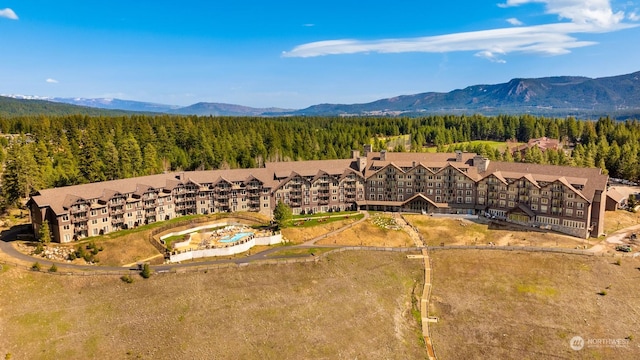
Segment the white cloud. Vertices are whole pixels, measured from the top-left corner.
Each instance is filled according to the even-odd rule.
[[[47,78],[45,81],[48,83],[58,83],[58,80],[51,78]]]
[[[517,26],[521,26],[525,24],[516,18],[509,18],[505,20],[512,25]]]
[[[575,23],[588,23],[603,27],[607,27],[619,23],[624,17],[624,12],[613,13],[609,0],[508,0],[501,7],[518,6],[529,3],[541,3],[545,4],[547,14],[556,14],[562,19],[567,19]]]
[[[18,16],[16,14],[12,9],[8,8],[4,9],[0,9],[0,18],[2,18],[2,17],[14,20],[18,20]]]
[[[628,14],[627,18],[632,21],[640,21],[640,15],[639,15],[635,12],[633,12]]]
[[[481,57],[486,59],[492,62],[501,63],[506,63],[506,61],[500,58],[499,55],[493,52],[486,50],[477,53],[473,56]],[[500,52],[500,55],[503,55],[505,53]]]
[[[533,2],[544,3],[546,7],[546,12],[556,14],[561,18],[572,21],[530,26],[520,26],[520,21],[514,18],[506,20],[519,27],[502,28],[424,37],[365,41],[353,39],[343,39],[314,42],[300,45],[281,55],[285,57],[311,57],[327,55],[348,54],[377,52],[382,53],[422,52],[439,53],[458,51],[476,51],[475,55],[496,62],[504,62],[499,56],[516,52],[537,53],[547,55],[556,55],[569,53],[571,49],[597,44],[592,41],[578,40],[573,34],[605,33],[638,26],[637,24],[623,23],[624,12],[612,13],[608,0],[508,0],[500,7],[511,7]]]
[[[302,25],[305,27],[313,27],[316,25],[311,23],[307,23]]]

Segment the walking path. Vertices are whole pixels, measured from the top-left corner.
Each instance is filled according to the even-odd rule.
[[[601,243],[588,250],[581,250],[550,248],[486,246],[461,246],[427,247],[424,243],[422,237],[416,228],[408,224],[402,215],[398,213],[393,214],[397,224],[408,234],[415,244],[414,250],[421,251],[421,255],[414,255],[410,258],[422,258],[424,262],[425,276],[424,286],[420,304],[420,311],[422,319],[422,331],[429,360],[436,359],[434,348],[429,334],[429,323],[438,321],[428,316],[429,303],[432,286],[432,272],[428,249],[434,250],[465,249],[508,250],[515,250],[539,252],[558,252],[591,255],[599,254],[606,250],[605,245]],[[189,263],[151,266],[156,272],[167,271],[172,269],[234,263],[240,265],[246,265],[253,261],[299,257],[309,257],[305,254],[294,256],[269,256],[273,253],[283,249],[277,246],[258,253],[241,258],[220,260],[220,259]],[[35,261],[41,262],[45,266],[50,266],[53,262],[23,254],[13,247],[11,241],[21,229],[16,228],[4,231],[0,235],[0,250],[7,257],[29,264]],[[335,235],[360,223],[367,220],[370,216],[369,212],[361,211],[363,218],[353,223],[344,226],[329,233],[313,238],[299,245],[293,245],[288,248],[306,248],[314,246],[329,247],[341,250],[359,249],[364,250],[391,250],[386,248],[315,245],[318,240]],[[128,264],[123,267],[81,265],[55,262],[57,266],[62,269],[109,273],[126,270],[137,263]],[[630,232],[636,230],[640,231],[640,225],[619,230],[612,234],[606,239],[606,243],[618,243]],[[141,261],[147,261],[162,255],[160,254]]]
[[[424,285],[420,303],[420,311],[421,317],[422,333],[426,348],[429,360],[433,360],[436,359],[435,351],[431,339],[429,329],[429,323],[435,320],[428,316],[429,302],[430,301],[432,277],[431,264],[427,248],[420,234],[417,229],[410,225],[408,223],[401,214],[395,212],[394,217],[396,222],[410,237],[413,240],[416,247],[421,247],[422,258],[424,262],[425,275],[424,278]]]
[[[344,226],[326,234],[321,235],[307,241],[300,245],[303,247],[314,246],[316,242],[320,240],[337,234],[358,224],[362,222],[367,220],[370,216],[367,211],[360,211],[359,213],[364,214],[363,218],[353,223]],[[330,247],[335,247],[334,245]]]

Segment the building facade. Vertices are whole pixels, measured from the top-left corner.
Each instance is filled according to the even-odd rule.
[[[353,150],[351,159],[267,163],[264,168],[180,172],[41,190],[28,201],[34,233],[38,232],[45,218],[49,223],[54,241],[66,242],[192,214],[249,211],[271,216],[278,200],[288,204],[296,215],[358,209],[423,213],[481,214],[528,226],[538,226],[583,238],[602,235],[608,177],[598,169],[501,162],[494,162],[472,153],[437,154],[372,152],[367,146],[363,155]]]

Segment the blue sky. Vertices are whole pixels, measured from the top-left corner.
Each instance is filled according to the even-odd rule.
[[[566,75],[597,77],[624,74],[640,70],[640,1],[594,0],[547,0],[371,1],[253,1],[247,0],[185,1],[86,1],[0,0],[0,94],[15,94],[63,97],[109,97],[181,105],[187,105],[201,101],[230,103],[256,107],[302,108],[319,103],[362,103],[393,96],[431,91],[447,91],[472,85],[501,83],[517,77],[536,77]]]

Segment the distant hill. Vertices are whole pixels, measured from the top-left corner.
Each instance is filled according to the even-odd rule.
[[[106,109],[117,109],[131,111],[143,112],[166,113],[183,115],[214,116],[262,116],[266,113],[277,114],[287,112],[296,111],[292,109],[266,108],[255,108],[233,104],[200,102],[189,106],[184,107],[172,105],[107,98],[51,98],[50,101]]]
[[[208,115],[219,116],[262,116],[268,113],[275,115],[295,110],[290,109],[268,108],[254,108],[245,106],[221,103],[215,103],[201,102],[189,106],[167,111],[169,113],[187,115],[199,115],[204,116]]]
[[[326,104],[316,105],[291,113],[297,115],[381,115],[450,113],[454,114],[469,113],[480,113],[488,115],[518,113],[530,113],[536,115],[575,115],[579,116],[590,115],[601,115],[636,116],[640,113],[640,71],[632,74],[610,77],[593,79],[585,77],[553,77],[530,79],[514,79],[506,83],[493,85],[476,85],[446,93],[429,92],[420,94],[399,96],[363,104]]]
[[[208,102],[201,102],[186,107],[118,99],[53,98],[23,97],[16,99],[2,98],[0,105],[0,116],[32,114],[58,114],[79,113],[93,115],[120,115],[132,112],[165,113],[181,115],[218,116],[357,116],[361,115],[376,116],[416,116],[434,114],[472,114],[477,113],[486,115],[509,114],[529,114],[543,116],[590,118],[609,116],[619,119],[640,118],[640,71],[631,74],[593,79],[585,77],[565,76],[525,79],[514,79],[506,83],[490,85],[475,85],[445,93],[437,92],[428,92],[412,95],[404,95],[362,104],[321,104],[298,110],[274,108],[255,108],[239,105]],[[106,109],[119,112],[112,113],[96,109]],[[76,105],[71,105],[55,104],[50,101]],[[30,99],[46,99],[47,101]]]
[[[144,112],[163,113],[180,107],[178,106],[128,100],[126,100],[107,98],[51,98],[50,101],[89,107],[107,109],[114,109],[139,112]]]
[[[0,117],[8,117],[34,115],[66,115],[77,114],[93,116],[119,116],[132,113],[129,111],[101,109],[89,107],[58,103],[44,100],[24,99],[17,99],[10,97],[0,96]]]

